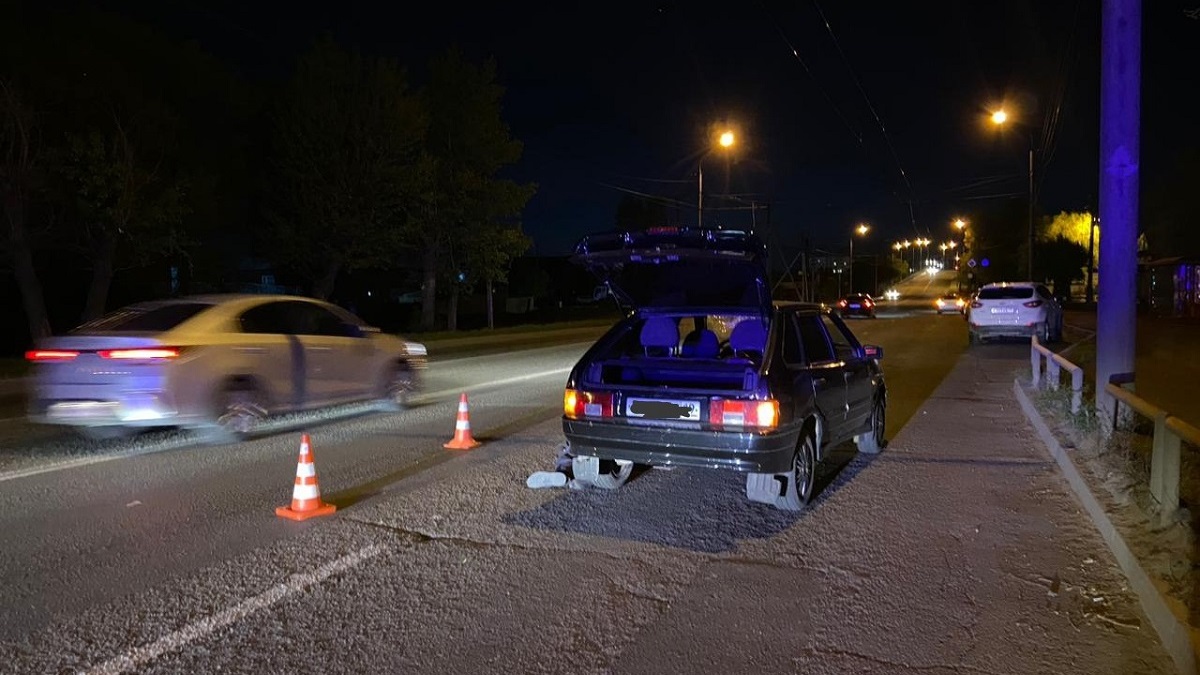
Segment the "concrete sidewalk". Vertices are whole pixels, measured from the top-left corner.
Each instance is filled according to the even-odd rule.
[[[404,550],[403,562],[369,573],[394,592],[395,578],[407,580],[392,606],[439,606],[443,619],[414,634],[404,625],[391,626],[407,657],[429,672],[467,672],[480,666],[480,653],[456,652],[455,644],[489,644],[488,666],[499,671],[630,673],[1066,673],[1176,673],[1108,549],[1013,398],[1013,375],[1027,364],[1027,347],[999,344],[970,350],[881,456],[856,456],[803,514],[787,514],[745,502],[737,474],[701,470],[649,471],[618,491],[534,491],[523,488],[526,474],[549,466],[557,421],[528,430],[520,443],[499,442],[463,458],[474,470],[452,461],[352,518],[429,541],[454,543],[445,557],[471,565],[455,567],[453,596],[443,594],[447,563],[418,547]],[[395,655],[380,649],[369,655],[374,666],[391,666]],[[496,608],[487,622],[470,615],[478,607]]]

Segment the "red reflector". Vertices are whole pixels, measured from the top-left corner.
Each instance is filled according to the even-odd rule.
[[[564,412],[569,417],[576,419],[583,417],[613,417],[613,393],[598,393],[572,390],[568,389],[564,402]]]
[[[109,359],[142,360],[148,360],[171,359],[178,357],[180,351],[175,348],[137,348],[133,349],[109,350],[98,351],[100,358]]]
[[[760,401],[744,401],[715,398],[710,400],[709,413],[709,423],[713,425],[726,426],[754,426],[766,428],[773,428],[778,425],[779,411],[778,401],[771,399]]]
[[[35,362],[58,361],[70,361],[75,359],[80,353],[76,351],[64,350],[33,350],[25,352],[25,358],[29,361]]]
[[[1039,307],[1043,304],[1043,300],[1036,300],[1024,303],[1023,303],[1025,307],[1031,308],[1035,308]]]

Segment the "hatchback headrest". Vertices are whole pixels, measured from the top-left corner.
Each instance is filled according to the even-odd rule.
[[[651,317],[644,322],[640,334],[640,341],[647,354],[668,354],[679,344],[679,330],[676,321],[669,317]]]

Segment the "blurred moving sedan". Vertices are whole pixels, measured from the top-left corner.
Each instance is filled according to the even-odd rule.
[[[427,352],[422,344],[386,335],[335,305],[303,297],[259,295],[214,295],[142,303],[123,308],[79,327],[67,334],[46,339],[25,355],[34,366],[29,414],[34,422],[71,426],[90,438],[115,438],[145,427],[213,428],[238,437],[248,435],[266,416],[362,400],[380,400],[399,408],[418,387]]]
[[[847,317],[854,316],[864,316],[870,318],[875,318],[875,303],[870,295],[862,293],[848,295],[843,298],[837,303],[836,308],[837,313],[841,316]]]
[[[939,315],[945,313],[961,313],[966,305],[966,301],[958,295],[954,293],[950,293],[939,298],[934,302],[935,307]]]

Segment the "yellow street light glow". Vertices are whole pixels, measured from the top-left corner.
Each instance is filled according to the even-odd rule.
[[[966,227],[966,222],[960,218],[961,219],[956,219],[954,223],[955,227],[961,230]]]
[[[900,250],[903,246],[900,242],[897,242],[893,244],[893,248],[896,250]]]
[[[902,242],[903,247],[907,248],[911,246],[912,242],[908,240],[904,240],[906,241]]]
[[[723,147],[728,148],[734,145],[736,139],[734,133],[728,130],[720,134],[718,142]]]
[[[991,116],[991,120],[994,124],[1001,125],[1005,123],[1008,119],[1008,116],[1005,110],[1000,109],[993,112]]]
[[[866,235],[870,228],[865,224],[860,224],[856,230],[859,235]]]

